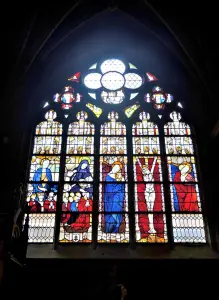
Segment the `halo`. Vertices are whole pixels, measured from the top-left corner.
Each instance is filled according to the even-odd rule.
[[[91,161],[90,157],[84,156],[85,157],[80,157],[79,159],[79,163],[83,160],[87,160],[89,165],[90,165]]]
[[[183,162],[178,166],[180,167],[178,167],[180,171],[186,166],[190,167],[189,168],[189,172],[193,171],[192,170],[192,165],[188,162]]]
[[[48,160],[51,161],[51,157],[46,156],[36,155],[35,158],[38,159],[36,158],[40,159],[39,165],[40,163],[41,165],[44,160]]]
[[[119,165],[119,166],[121,170],[123,166],[121,162],[117,161],[115,161],[112,165],[113,168],[115,165]]]

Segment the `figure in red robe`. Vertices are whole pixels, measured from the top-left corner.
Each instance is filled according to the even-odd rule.
[[[29,206],[30,212],[34,213],[39,212],[41,212],[41,204],[39,202],[32,199],[29,201]]]
[[[194,183],[192,183],[196,180],[194,178],[191,174],[192,168],[191,164],[187,162],[183,162],[183,163],[179,165],[179,171],[176,172],[174,178],[174,182],[178,182],[174,185],[176,191],[177,199],[178,199],[179,211],[190,211],[188,212],[195,211],[195,212],[199,211],[198,203],[197,194]]]
[[[71,215],[69,212],[70,212],[71,204],[71,202],[67,202],[69,203],[63,203],[62,206],[62,212],[63,212],[61,216],[61,221],[63,224],[67,224],[70,219]]]
[[[44,212],[55,212],[56,210],[56,201],[54,199],[54,193],[52,192],[50,192],[43,204],[44,208]]]
[[[151,236],[155,235],[162,240],[164,237],[164,227],[163,214],[153,212],[162,212],[163,209],[162,204],[162,194],[161,185],[152,183],[155,181],[160,181],[159,165],[156,157],[151,157],[147,158],[148,162],[145,164],[145,158],[141,157],[136,161],[136,173],[137,181],[143,182],[137,184],[138,206],[138,211],[143,213],[138,214],[139,227],[142,239],[146,239]],[[150,194],[150,189],[153,201],[146,201],[146,196]],[[147,176],[150,182],[151,183],[144,183]],[[154,213],[149,215],[144,213],[149,212]],[[145,166],[150,172],[145,171]]]
[[[92,212],[92,200],[90,199],[86,199],[82,197],[79,201],[78,204],[78,209],[79,215],[75,222],[73,222],[70,226],[75,229],[76,232],[86,232],[89,228],[91,226],[90,221],[90,214],[87,212]]]
[[[70,213],[72,210],[72,202],[64,203],[63,202],[62,209],[63,213],[61,219],[62,223],[70,225],[70,227],[74,229],[74,232],[86,232],[89,228],[91,226],[90,221],[90,214],[87,212],[92,212],[92,200],[81,196],[78,202],[76,203],[75,204],[75,209],[76,207],[75,213]],[[76,196],[73,198],[77,198]]]

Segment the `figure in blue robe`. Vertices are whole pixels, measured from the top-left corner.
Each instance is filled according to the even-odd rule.
[[[33,182],[38,182],[40,183],[34,183],[32,184],[33,188],[33,190],[32,194],[35,194],[36,196],[34,200],[37,201],[39,201],[39,199],[37,195],[38,193],[42,193],[46,191],[50,191],[52,187],[47,183],[52,181],[52,173],[50,169],[48,168],[49,162],[49,160],[45,160],[43,163],[43,167],[38,168],[35,172],[34,176],[33,177]],[[46,175],[47,182],[46,180],[45,184],[44,182],[40,182],[41,181],[43,170]],[[43,190],[39,189],[42,188],[43,188]],[[54,192],[56,191],[55,189]]]
[[[67,224],[71,225],[71,224],[75,222],[79,216],[77,204],[79,202],[74,201],[70,203],[69,204],[70,208],[69,206],[71,212],[74,212],[74,214],[71,214],[67,222]],[[79,197],[79,198],[81,197],[81,193],[77,193],[80,194]]]
[[[106,177],[106,182],[104,186],[104,209],[107,214],[105,214],[105,232],[108,233],[117,233],[119,232],[119,228],[122,222],[124,207],[125,187],[125,185],[121,183],[117,183],[119,182],[114,178],[110,176],[110,172]]]
[[[76,202],[72,202],[70,206],[70,211],[74,212],[78,212],[77,203]]]
[[[179,206],[178,198],[177,195],[176,190],[174,185],[172,185],[173,193],[173,198],[174,210],[176,211],[180,211]],[[178,166],[171,164],[171,173],[172,181],[174,181],[175,174],[178,170],[179,172]]]
[[[88,181],[90,181],[89,177],[93,178],[92,177],[92,175],[90,171],[89,164],[88,160],[84,159],[79,164],[73,171],[74,171],[74,173],[71,179],[71,182],[75,182],[75,184],[73,184],[70,190],[70,192],[76,193],[85,191],[85,192],[89,193],[89,198],[93,199],[92,198],[93,190],[93,187],[88,184],[90,186],[88,187],[84,187],[80,185],[80,181],[82,181],[82,183],[87,180]]]

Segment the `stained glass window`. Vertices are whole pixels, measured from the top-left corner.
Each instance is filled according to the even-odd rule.
[[[133,64],[129,63],[130,69],[137,69]]]
[[[132,133],[133,135],[133,149],[134,185],[135,213],[136,235],[136,242],[141,243],[163,243],[167,242],[166,222],[164,201],[163,188],[163,181],[161,165],[160,149],[159,138],[158,134],[159,134],[157,125],[150,121],[150,115],[144,111],[139,114],[140,121],[133,125]]]
[[[99,118],[103,111],[101,108],[94,105],[90,103],[87,103],[86,106],[94,113],[97,118]]]
[[[107,59],[109,60],[105,60],[101,65],[100,68],[103,74],[109,72],[109,71],[113,71],[118,72],[123,74],[125,72],[126,68],[125,64],[120,60],[116,59]]]
[[[103,91],[101,92],[101,96],[102,100],[106,103],[113,104],[118,104],[122,102],[123,102],[123,101],[125,97],[124,92],[121,90],[117,90],[119,91],[113,91],[107,92],[109,91]]]
[[[141,76],[135,73],[128,73],[124,75],[125,79],[125,87],[129,89],[135,89],[139,88],[142,84],[143,81],[142,80]]]
[[[118,121],[117,121],[119,117],[117,112],[112,111],[108,115],[109,122],[105,122],[101,127],[100,148],[100,168],[99,201],[98,237],[98,243],[124,243],[129,241],[129,225],[128,206],[127,175],[127,154],[126,131],[125,125]]]
[[[100,78],[101,80],[101,74],[97,73],[91,73],[87,75],[84,80],[84,84],[85,84],[87,88],[92,89],[97,89],[101,87],[101,83]]]
[[[133,115],[133,113],[141,106],[139,104],[135,104],[131,106],[126,108],[125,111],[126,116],[129,118]]]
[[[159,80],[155,77],[157,76],[155,76],[149,72],[146,73],[148,83],[149,82],[156,81]]]
[[[76,114],[77,120],[69,125],[68,130],[67,145],[66,150],[65,163],[64,182],[62,204],[62,210],[59,241],[63,243],[72,243],[79,242],[88,243],[92,242],[92,217],[93,195],[94,158],[94,125],[86,121],[88,114],[83,111]]]
[[[158,86],[155,86],[152,90],[152,94],[147,93],[144,97],[145,101],[146,102],[150,103],[151,102],[153,103],[153,107],[157,110],[164,110],[165,108],[165,104],[173,101],[173,97],[171,94],[165,93],[164,93],[163,89]]]
[[[70,81],[79,83],[80,82],[81,72],[78,72],[76,73],[69,78],[67,79]]]
[[[137,96],[139,94],[137,93],[131,93],[130,96],[130,100],[131,100]]]
[[[167,117],[166,110],[174,106],[182,112],[186,103],[174,101],[173,95],[165,92],[159,85],[154,85],[150,93],[148,87],[159,79],[150,72],[140,73],[137,67],[131,63],[115,58],[111,58],[90,65],[85,73],[73,71],[61,93],[54,94],[52,102],[46,100],[41,107],[44,111],[45,118],[35,128],[25,196],[28,205],[29,223],[29,243],[64,243],[68,244],[83,243],[131,244],[135,241],[137,245],[177,243],[206,243],[201,203],[201,194],[193,136],[190,126],[183,121],[180,113],[175,111],[170,114],[170,121],[166,123]]]
[[[206,242],[204,229],[203,218],[201,211],[199,184],[197,175],[195,154],[193,144],[190,126],[181,121],[181,114],[175,111],[170,114],[171,122],[167,123],[164,128],[165,132],[165,144],[167,159],[170,195],[171,196],[172,218],[173,234],[174,242],[179,243],[185,242],[194,243],[202,243]]]
[[[68,110],[72,108],[73,107],[73,103],[82,101],[81,100],[81,94],[77,93],[75,93],[73,88],[70,86],[65,86],[63,90],[63,94],[56,93],[53,97],[54,102],[59,102],[61,105],[62,109]]]
[[[123,102],[125,98],[125,93],[129,93],[129,100],[133,99],[139,93],[134,93],[134,91],[139,89],[143,85],[144,81],[144,77],[137,73],[137,69],[132,63],[126,64],[118,59],[109,59],[102,62],[99,66],[100,72],[97,72],[98,68],[98,63],[89,68],[91,71],[86,74],[83,81],[85,86],[89,89],[89,94],[94,100],[98,96],[94,92],[99,90],[101,95],[101,99],[106,103],[111,104],[119,104]]]
[[[46,121],[43,121],[37,125],[35,133],[33,150],[30,165],[29,177],[28,179],[26,200],[28,203],[29,219],[30,217],[29,228],[29,242],[37,243],[42,242],[53,242],[54,234],[54,227],[59,178],[60,160],[62,137],[62,126],[59,122],[54,121],[57,116],[55,110],[50,110],[45,115]]]

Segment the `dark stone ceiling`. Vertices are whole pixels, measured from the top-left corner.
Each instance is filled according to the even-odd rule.
[[[166,88],[171,87],[172,92],[176,98],[187,102],[187,106],[192,113],[192,119],[199,119],[204,111],[208,134],[213,127],[217,119],[217,110],[212,109],[211,101],[216,103],[216,99],[212,92],[216,79],[216,55],[218,48],[215,42],[216,28],[216,7],[213,1],[199,5],[191,4],[191,1],[183,1],[182,5],[175,1],[150,1],[138,0],[129,2],[124,0],[116,1],[74,1],[70,3],[48,4],[42,5],[29,3],[25,4],[19,3],[5,5],[2,23],[2,35],[5,42],[2,48],[2,78],[3,92],[1,96],[7,110],[12,110],[16,119],[19,110],[23,110],[22,118],[28,119],[27,111],[31,115],[30,108],[35,109],[46,99],[65,84],[68,76],[80,70],[85,70],[89,65],[105,56],[112,55],[124,56],[145,71],[154,72],[160,79],[160,84]]]
[[[212,0],[196,4],[191,1],[160,1],[152,0],[148,1],[140,0],[131,1],[123,0],[117,1],[97,0],[91,1],[86,0],[80,1],[62,2],[42,5],[38,3],[28,2],[3,3],[1,22],[1,61],[2,87],[1,100],[2,106],[1,130],[4,137],[4,155],[10,158],[10,166],[7,166],[7,181],[6,190],[10,186],[11,170],[16,168],[24,170],[27,161],[23,157],[23,165],[15,167],[22,156],[22,143],[23,135],[30,127],[32,121],[36,119],[36,114],[44,102],[48,100],[65,85],[69,76],[79,71],[85,71],[93,63],[107,56],[115,56],[124,57],[144,72],[148,71],[155,74],[160,80],[159,84],[168,92],[173,94],[176,100],[185,102],[186,106],[185,112],[196,128],[198,134],[203,140],[202,148],[207,149],[206,138],[210,138],[210,134],[218,119],[217,104],[218,99],[213,90],[217,83],[217,59],[218,47],[216,43],[217,13],[216,5]]]

